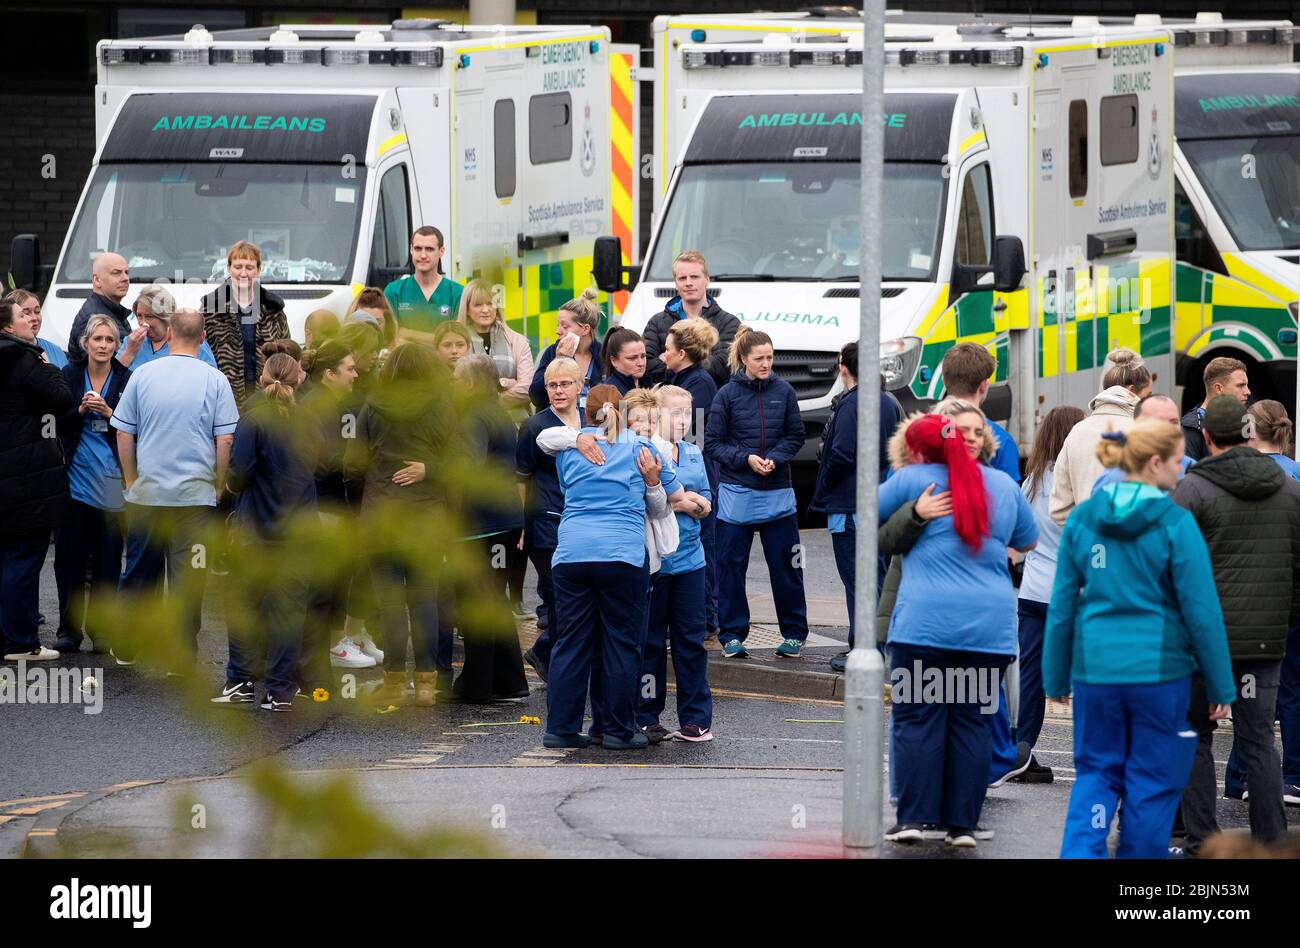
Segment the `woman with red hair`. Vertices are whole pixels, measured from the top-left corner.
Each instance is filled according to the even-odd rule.
[[[1007,565],[1006,548],[1028,551],[1035,545],[1038,531],[1033,513],[1014,481],[1003,472],[979,463],[967,448],[958,424],[946,415],[921,415],[903,423],[897,434],[911,462],[882,485],[878,494],[880,522],[930,489],[951,493],[952,516],[931,520],[915,545],[903,556],[902,577],[889,628],[894,746],[891,764],[898,792],[897,823],[885,839],[901,842],[920,842],[928,823],[944,827],[949,846],[972,847],[986,790],[992,753],[991,733],[987,716],[998,711],[1000,677],[1016,652],[1016,599]]]

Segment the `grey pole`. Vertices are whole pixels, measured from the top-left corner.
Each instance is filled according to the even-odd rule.
[[[864,0],[860,237],[860,314],[858,377],[864,393],[858,402],[855,576],[855,647],[847,659],[845,693],[845,757],[842,826],[843,846],[857,855],[875,856],[882,840],[884,731],[883,724],[884,662],[875,645],[875,617],[877,598],[877,498],[879,458],[880,313],[884,84],[884,0]]]

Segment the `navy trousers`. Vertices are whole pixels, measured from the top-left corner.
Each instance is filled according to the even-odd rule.
[[[537,574],[537,589],[540,600],[539,611],[544,610],[548,620],[547,629],[541,632],[532,647],[534,653],[543,663],[549,663],[551,652],[553,647],[557,620],[551,562],[555,551],[553,547],[544,549],[528,547],[528,556]]]
[[[1185,678],[1165,683],[1133,685],[1089,685],[1075,681],[1073,687],[1074,755],[1077,781],[1072,789],[1060,854],[1061,858],[1107,858],[1107,836],[1118,805],[1123,802],[1118,858],[1167,859],[1170,831],[1182,792],[1190,775],[1197,744],[1196,732],[1188,725],[1190,681]]]
[[[856,578],[855,574],[856,564],[856,530],[852,523],[851,516],[842,532],[830,534],[837,571],[845,590],[846,603],[848,610],[849,633],[848,642],[850,650],[855,646],[855,596]]]
[[[707,679],[707,653],[704,645],[705,627],[706,567],[691,572],[670,575],[660,574],[655,580],[650,606],[649,632],[642,655],[637,723],[641,727],[657,724],[666,706],[667,655],[664,642],[670,641],[676,684],[677,715],[679,726],[694,724],[706,729],[711,727],[712,699]]]
[[[194,655],[197,650],[197,637],[201,627],[203,598],[206,586],[208,560],[216,556],[218,543],[215,530],[216,508],[209,506],[170,507],[139,505],[126,503],[127,537],[125,547],[125,565],[119,585],[119,592],[135,597],[162,596],[165,577],[167,596],[182,598],[182,644]],[[114,642],[114,651],[120,658],[133,658],[132,649],[125,644]]]
[[[437,651],[439,628],[438,592],[432,578],[394,558],[378,557],[372,563],[370,571],[374,593],[374,603],[385,654],[383,666],[386,672],[405,672],[408,634],[412,645],[415,670],[421,672],[434,672],[437,668]]]
[[[264,679],[268,694],[278,701],[292,701],[299,687],[299,664],[308,609],[313,599],[308,565],[284,555],[284,545],[275,543],[242,544],[235,547],[232,574],[241,576],[240,563],[263,564],[262,575],[247,575],[239,577],[243,591],[252,593],[256,602],[255,621],[244,624],[236,612],[229,617],[229,653],[226,676],[229,683]],[[275,563],[276,576],[263,575],[267,562]]]
[[[50,538],[47,531],[13,536],[6,535],[0,542],[0,633],[3,633],[4,653],[31,652],[40,645],[38,632],[39,620],[39,581]]]
[[[1020,648],[1019,668],[1020,672],[1019,714],[1016,735],[1017,742],[1027,743],[1032,749],[1040,735],[1044,719],[1046,698],[1043,685],[1042,656],[1045,626],[1048,604],[1020,598],[1018,602],[1018,633]]]
[[[800,543],[796,515],[790,515],[760,524],[734,524],[721,519],[717,521],[716,542],[719,579],[719,641],[722,645],[737,639],[744,641],[749,632],[750,614],[746,590],[746,579],[754,534],[758,532],[763,547],[782,637],[805,641],[808,634],[806,603],[801,562]]]
[[[475,703],[486,703],[498,698],[527,697],[529,690],[525,676],[517,632],[509,608],[510,604],[492,572],[497,549],[504,546],[508,550],[517,533],[512,531],[465,541],[475,546],[481,559],[493,580],[486,590],[477,590],[476,609],[466,610],[460,627],[464,638],[464,662],[461,674],[455,684],[455,693],[458,698]],[[489,606],[488,596],[496,601]]]
[[[897,816],[899,823],[932,823],[954,828],[975,829],[987,790],[992,754],[992,729],[976,694],[944,694],[939,701],[895,701],[890,709],[894,723],[891,756],[891,786],[897,787]],[[903,670],[914,680],[915,663],[920,661],[923,675],[934,667],[946,681],[948,669],[977,669],[977,674],[1002,673],[1012,656],[928,647],[892,642],[889,647],[892,681],[894,670]]]
[[[600,677],[603,684],[600,732],[628,741],[634,732],[641,644],[646,620],[648,579],[648,562],[636,567],[620,562],[556,564],[552,569],[559,629],[551,655],[547,694],[547,733],[570,736],[580,733],[594,661],[599,656]]]
[[[87,617],[93,597],[105,591],[114,596],[121,576],[124,538],[122,513],[101,509],[71,499],[65,519],[55,536],[55,569],[59,608],[58,639],[79,644],[83,636],[83,624],[93,639],[98,638]],[[85,595],[85,580],[88,566],[91,577],[90,596]]]

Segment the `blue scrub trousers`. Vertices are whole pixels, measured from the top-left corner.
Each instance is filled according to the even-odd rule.
[[[957,829],[975,829],[986,794],[992,753],[992,731],[977,695],[943,694],[941,701],[899,701],[900,688],[891,706],[894,739],[891,748],[891,786],[897,789],[897,818],[900,823],[929,823]],[[947,679],[947,669],[976,669],[977,674],[1002,674],[1012,656],[890,642],[891,681],[895,681],[894,670],[902,669],[911,677],[919,660],[924,675],[932,667]]]
[[[1174,815],[1190,775],[1197,744],[1197,733],[1188,723],[1190,677],[1157,684],[1105,685],[1073,684],[1074,759],[1076,771],[1060,853],[1061,858],[1107,858],[1107,835],[1118,805],[1123,800],[1123,816],[1117,853],[1118,858],[1166,859]]]
[[[1277,702],[1277,715],[1281,728],[1283,784],[1300,787],[1300,624],[1290,630],[1287,637],[1285,655],[1281,668],[1280,683]]]
[[[554,548],[545,548],[529,547],[527,552],[530,560],[537,574],[537,589],[540,601],[539,610],[544,610],[548,620],[547,629],[542,631],[533,644],[532,651],[544,663],[549,663],[557,626],[557,618],[553,585],[551,561],[555,552]]]
[[[754,533],[759,534],[768,568],[775,605],[783,638],[805,641],[808,635],[807,616],[802,567],[795,565],[800,541],[796,516],[791,514],[771,521],[757,524],[734,524],[719,518],[716,533],[716,556],[719,575],[719,643],[723,645],[738,639],[743,642],[749,632],[750,614],[746,590],[746,579]]]
[[[676,685],[677,714],[679,726],[696,725],[704,729],[711,728],[712,700],[707,680],[707,654],[704,644],[706,567],[689,572],[669,575],[659,574],[654,584],[649,613],[649,633],[642,656],[637,724],[641,727],[657,724],[666,707],[667,661],[665,642],[670,640]]]
[[[1014,768],[1019,744],[1013,735],[1010,724],[1009,711],[1004,682],[999,683],[999,701],[997,713],[986,716],[991,736],[991,759],[988,783],[993,783]]]
[[[618,561],[555,564],[552,572],[559,630],[551,655],[547,694],[546,733],[571,736],[581,733],[588,688],[598,660],[602,694],[598,701],[593,693],[593,731],[629,741],[634,732],[641,645],[645,636],[649,574],[648,561],[637,567]]]

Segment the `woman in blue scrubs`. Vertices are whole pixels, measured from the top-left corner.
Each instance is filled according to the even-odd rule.
[[[88,563],[92,579],[92,596],[104,589],[117,590],[124,542],[122,476],[117,455],[115,432],[108,425],[131,373],[114,357],[120,342],[116,321],[107,315],[92,316],[80,341],[88,359],[65,364],[61,372],[71,392],[81,394],[76,408],[59,420],[59,434],[66,460],[71,498],[65,523],[57,532],[55,566],[60,616],[56,647],[61,653],[78,652],[83,639],[82,624],[89,605],[81,596]],[[94,651],[107,652],[107,645],[91,632]]]
[[[649,492],[663,505],[663,459],[649,440],[628,432],[621,416],[621,395],[612,386],[600,385],[589,390],[586,412],[591,427],[578,436],[578,451],[563,451],[557,458],[557,474],[566,499],[552,569],[559,629],[549,668],[545,747],[587,747],[592,740],[580,732],[593,663],[598,663],[603,679],[604,702],[600,711],[605,749],[638,749],[648,746],[648,738],[635,727],[641,635],[648,605],[649,567],[644,531]]]

